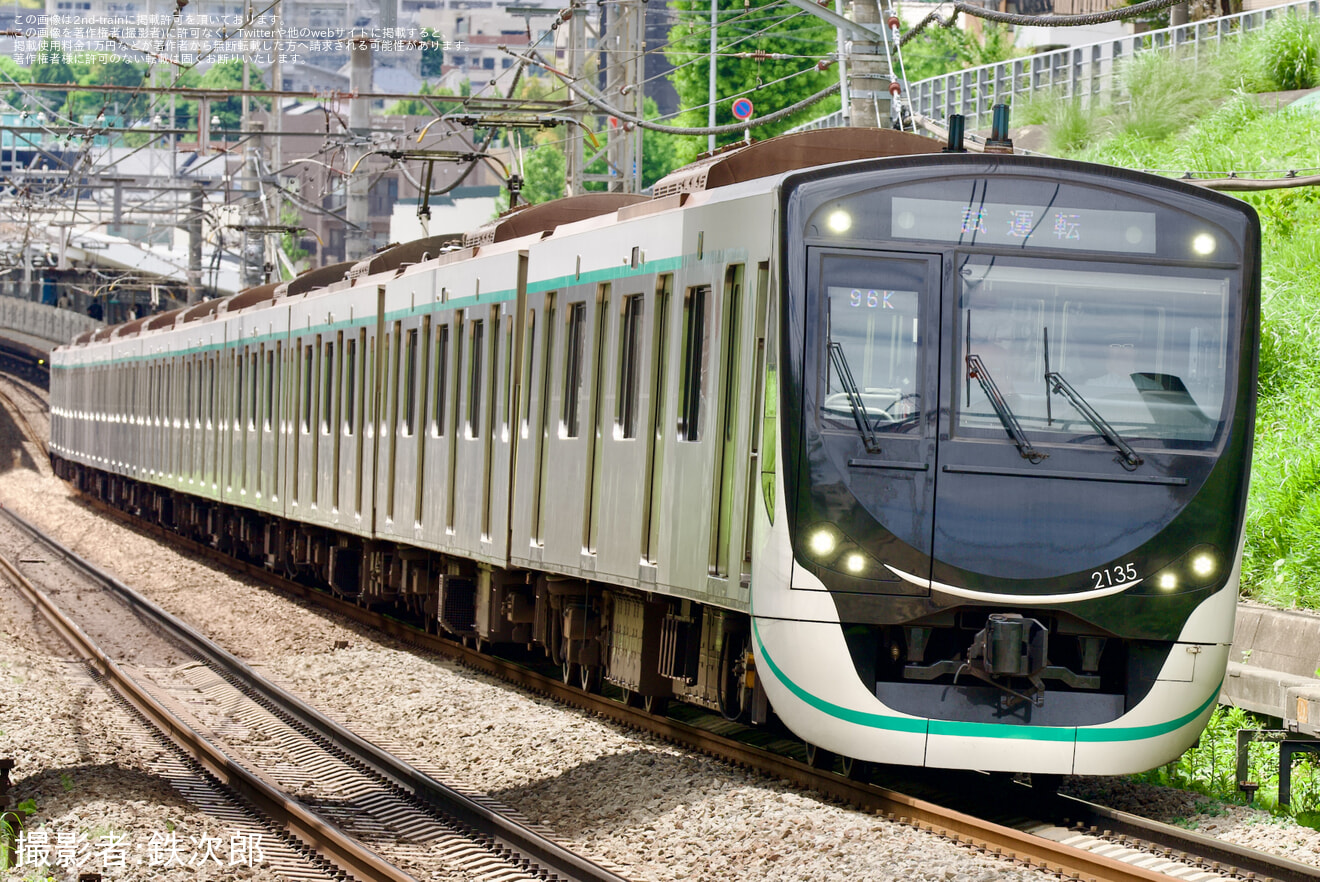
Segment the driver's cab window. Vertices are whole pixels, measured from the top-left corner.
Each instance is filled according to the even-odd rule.
[[[919,353],[922,336],[921,303],[925,285],[925,264],[856,257],[828,257],[824,262],[822,287],[826,295],[826,388],[822,403],[822,419],[828,423],[855,425],[861,414],[876,431],[896,431],[916,425],[921,410]]]

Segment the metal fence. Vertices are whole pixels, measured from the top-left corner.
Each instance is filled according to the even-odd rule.
[[[55,344],[67,342],[86,331],[101,327],[102,323],[77,312],[31,301],[0,295],[0,330],[9,330]]]
[[[1320,0],[1300,0],[1290,3],[1079,46],[1075,46],[936,76],[908,85],[913,112],[942,123],[952,113],[964,114],[969,129],[988,127],[992,107],[999,103],[1013,103],[1018,96],[1051,89],[1064,98],[1076,98],[1084,102],[1110,96],[1115,88],[1115,69],[1123,60],[1150,49],[1188,48],[1195,60],[1204,44],[1216,45],[1222,40],[1261,28],[1272,18],[1288,13],[1320,15]],[[844,126],[842,113],[838,111],[799,127],[794,131]]]
[[[1048,89],[1062,98],[1072,98],[1087,102],[1098,97],[1112,96],[1115,89],[1115,71],[1123,60],[1145,50],[1184,49],[1196,59],[1203,45],[1217,46],[1221,40],[1263,27],[1271,18],[1288,13],[1320,15],[1320,0],[1302,0],[1295,2],[1059,50],[949,73],[909,84],[913,112],[941,121],[954,113],[965,115],[969,129],[988,126],[992,106],[999,103],[1012,103],[1019,96]]]

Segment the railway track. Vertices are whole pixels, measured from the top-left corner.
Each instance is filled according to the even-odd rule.
[[[1083,801],[966,773],[902,770],[903,778],[883,784],[851,778],[807,763],[801,746],[782,739],[768,744],[765,734],[684,707],[684,719],[649,712],[609,696],[586,693],[564,684],[558,674],[538,671],[518,662],[495,657],[268,572],[265,568],[235,559],[89,498],[96,508],[146,531],[418,648],[450,658],[528,690],[722,760],[820,792],[827,797],[945,837],[971,849],[1058,874],[1064,878],[1102,882],[1244,879],[1315,882],[1316,868]]]
[[[16,422],[21,433],[40,449],[43,464],[49,461],[48,448],[45,438],[47,433],[38,432],[27,417],[30,411],[45,412],[47,408],[47,402],[25,382],[6,374],[4,378],[8,382],[0,383],[0,403]],[[19,398],[27,398],[28,406],[24,406]]]
[[[95,589],[75,588],[81,619],[94,622],[85,631],[16,565],[0,557],[0,567],[96,674],[177,747],[205,775],[202,784],[191,782],[180,788],[184,793],[227,793],[231,804],[219,805],[217,796],[202,803],[231,818],[242,801],[256,811],[251,824],[275,825],[284,844],[283,863],[304,859],[297,878],[324,878],[339,874],[367,880],[411,880],[413,869],[428,877],[510,880],[550,878],[588,882],[624,882],[618,874],[565,849],[494,802],[468,796],[442,784],[356,736],[266,679],[200,634],[48,538],[7,510],[5,519],[45,546],[48,556],[29,560],[47,583],[92,585]],[[103,637],[132,660],[116,659],[99,644]],[[120,608],[117,616],[106,612],[109,605]]]

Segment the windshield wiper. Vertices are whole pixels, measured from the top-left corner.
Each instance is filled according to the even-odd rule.
[[[867,452],[872,454],[881,452],[870,418],[840,343],[831,341],[828,345],[830,360],[848,399],[852,413]]]
[[[1096,429],[1104,437],[1106,441],[1120,451],[1124,468],[1130,471],[1141,465],[1144,461],[1133,449],[1081,395],[1060,373],[1048,370],[1045,374],[1046,381],[1052,384],[1054,393],[1064,395],[1070,402]]]
[[[979,355],[969,353],[966,357],[968,376],[977,380],[1005,429],[1018,448],[1023,458],[1035,463],[1047,458],[1048,454],[1038,451],[1026,437],[1019,423],[987,369]]]

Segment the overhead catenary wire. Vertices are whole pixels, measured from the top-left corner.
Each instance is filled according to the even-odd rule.
[[[1103,12],[1074,15],[1035,15],[1001,12],[996,9],[990,9],[961,0],[939,5],[952,7],[953,13],[947,19],[940,15],[939,7],[929,13],[901,37],[898,45],[903,46],[932,23],[947,28],[956,22],[957,14],[961,13],[999,23],[1021,26],[1060,27],[1080,27],[1128,19],[1169,8],[1185,0],[1148,0],[1144,2]]]
[[[720,126],[671,126],[658,123],[631,115],[608,103],[604,98],[581,82],[538,59],[525,57],[504,48],[508,53],[544,69],[553,74],[584,101],[596,109],[641,128],[670,134],[691,135],[721,134],[740,131],[774,122],[810,106],[839,91],[840,86],[837,82],[790,106],[752,121]],[[800,72],[803,74],[814,72],[814,69]]]

